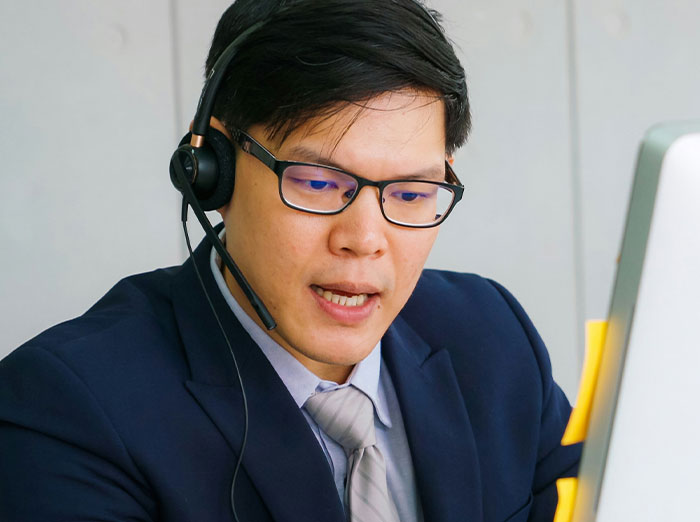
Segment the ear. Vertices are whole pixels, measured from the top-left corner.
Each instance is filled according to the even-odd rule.
[[[232,137],[228,130],[218,118],[212,116],[210,119],[210,127],[214,128],[225,135],[228,139],[232,141]],[[191,132],[193,128],[194,121],[192,119],[189,125],[189,131]]]
[[[226,136],[229,140],[229,141],[233,142],[232,136],[228,130],[221,121],[217,118],[212,116],[210,120],[210,127],[214,128]]]

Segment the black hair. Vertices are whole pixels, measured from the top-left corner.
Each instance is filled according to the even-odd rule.
[[[207,75],[221,53],[240,33],[258,21],[266,20],[265,25],[250,35],[239,49],[218,92],[213,114],[231,131],[262,123],[272,137],[286,138],[294,129],[313,119],[333,114],[350,104],[359,104],[385,92],[409,89],[431,93],[443,101],[445,109],[446,152],[451,153],[466,141],[471,124],[465,73],[439,22],[438,12],[426,10],[414,0],[238,0],[223,13],[216,29],[206,64]]]

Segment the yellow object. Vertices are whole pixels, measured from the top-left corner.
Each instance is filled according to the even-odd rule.
[[[592,403],[598,378],[608,321],[600,320],[586,321],[586,347],[584,365],[575,407],[572,412],[562,440],[562,445],[571,445],[585,440],[589,423]],[[563,478],[556,481],[559,499],[553,522],[571,522],[574,510],[578,483],[577,478]]]
[[[572,413],[562,440],[562,445],[569,445],[581,442],[586,438],[594,392],[597,382],[607,326],[607,321],[601,320],[592,320],[586,322],[586,347],[584,365],[575,407]]]
[[[577,489],[577,478],[573,477],[569,478],[564,478],[557,480],[556,484],[559,498],[559,500],[553,522],[570,522],[572,518],[574,508]]]

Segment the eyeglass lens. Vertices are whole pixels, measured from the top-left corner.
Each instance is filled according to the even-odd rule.
[[[357,180],[341,172],[321,167],[304,165],[295,165],[285,168],[281,178],[281,195],[288,204],[299,209],[313,212],[328,213],[336,212],[344,208],[352,198],[358,187]],[[412,225],[427,225],[439,222],[450,207],[454,198],[454,193],[450,188],[427,182],[412,181],[391,183],[383,189],[383,199],[381,203],[384,213],[389,220],[399,224]]]

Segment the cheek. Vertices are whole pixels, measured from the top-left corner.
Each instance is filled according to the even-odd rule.
[[[274,243],[275,239],[274,234],[275,228],[269,226],[269,222],[274,219],[274,213],[278,211],[277,206],[278,200],[274,179],[266,179],[265,173],[271,178],[275,177],[267,172],[254,172],[237,174],[234,193],[225,219],[226,227],[240,253],[255,251],[262,247]]]
[[[276,185],[265,183],[249,183],[238,184],[226,220],[226,224],[232,248],[237,254],[234,259],[240,259],[240,264],[244,265],[253,280],[264,279],[263,286],[289,286],[292,279],[297,279],[313,259],[318,259],[323,245],[322,221],[313,216],[291,209],[283,204],[279,197]]]
[[[395,258],[397,267],[397,283],[399,286],[398,290],[402,299],[407,300],[409,295],[411,294],[423,269],[425,263],[437,236],[437,229],[427,229],[425,230],[411,230],[407,231],[410,235],[403,234],[397,245],[397,249],[399,253]]]

